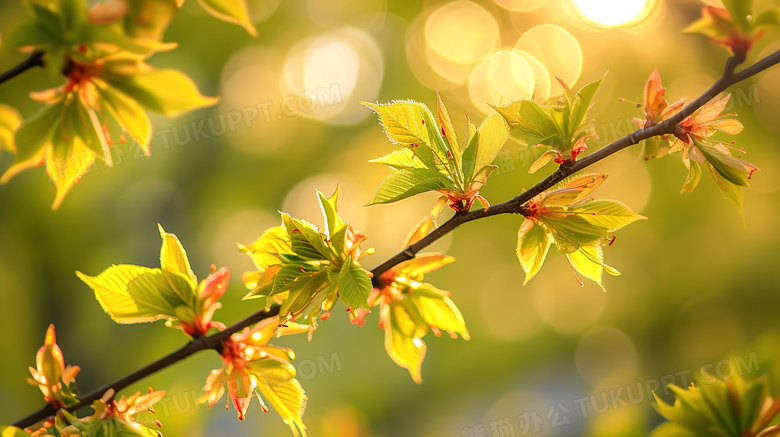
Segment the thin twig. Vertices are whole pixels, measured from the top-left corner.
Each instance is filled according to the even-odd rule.
[[[5,72],[0,75],[0,84],[1,84],[34,67],[43,67],[44,63],[43,58],[44,52],[40,51],[35,51],[25,61]]]
[[[110,388],[116,392],[152,374],[186,358],[200,351],[220,348],[223,341],[227,339],[233,334],[251,325],[278,314],[279,307],[275,306],[266,311],[259,311],[217,333],[207,337],[202,337],[192,341],[180,349],[163,357],[113,382],[79,396],[80,404],[67,408],[70,412],[80,408],[91,405],[94,401],[101,398]],[[34,413],[14,423],[13,426],[21,428],[29,427],[54,415],[57,410],[48,405]]]
[[[723,76],[706,91],[676,114],[660,124],[644,129],[640,129],[614,142],[579,161],[565,163],[543,180],[517,196],[505,202],[497,204],[485,209],[457,213],[442,225],[417,242],[411,245],[371,270],[375,284],[381,274],[402,262],[411,259],[422,249],[431,244],[461,225],[474,220],[501,214],[523,214],[525,203],[569,176],[627,147],[654,136],[671,134],[679,123],[729,87],[780,63],[780,50],[739,72],[734,72],[738,63],[732,58],[727,61]],[[108,389],[120,390],[201,350],[216,349],[231,335],[253,324],[278,314],[279,307],[275,306],[266,311],[259,311],[214,335],[197,339],[176,351],[118,380],[90,392],[80,397],[81,402],[68,410],[73,410],[89,405],[95,400],[101,398]],[[56,410],[48,406],[16,422],[14,426],[25,428],[54,415]]]

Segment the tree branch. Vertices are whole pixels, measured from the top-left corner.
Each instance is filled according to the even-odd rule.
[[[221,347],[223,341],[227,339],[233,334],[249,326],[278,314],[279,307],[275,306],[266,311],[260,311],[255,313],[219,332],[207,337],[202,337],[192,341],[180,349],[141,368],[111,383],[107,384],[79,397],[80,401],[77,405],[67,408],[70,412],[80,408],[91,405],[94,401],[101,398],[110,388],[116,392],[150,375],[190,356],[200,351],[212,349],[217,350]],[[29,427],[56,414],[57,409],[47,405],[34,413],[14,423],[13,426],[21,428]]]
[[[780,49],[740,72],[733,73],[738,63],[734,57],[728,59],[722,76],[706,91],[673,116],[663,122],[649,128],[639,129],[578,161],[562,163],[557,170],[543,180],[517,196],[505,202],[493,205],[489,208],[461,213],[457,213],[445,223],[420,240],[406,248],[372,270],[374,284],[377,284],[379,276],[399,263],[413,258],[415,254],[462,224],[481,218],[508,213],[521,213],[523,205],[537,195],[549,189],[567,177],[627,147],[654,136],[671,134],[679,123],[729,87],[780,63]]]
[[[443,224],[418,241],[371,270],[375,286],[380,275],[400,263],[413,258],[421,250],[439,239],[461,225],[474,220],[501,214],[522,214],[525,203],[571,175],[627,147],[654,136],[671,134],[678,123],[729,87],[780,63],[780,50],[739,72],[734,72],[738,62],[733,58],[728,59],[723,75],[706,91],[676,114],[660,124],[644,129],[640,129],[614,142],[579,161],[565,163],[543,180],[517,196],[505,202],[497,204],[485,209],[457,213]],[[244,328],[278,314],[279,307],[275,306],[266,311],[259,311],[213,335],[194,340],[182,348],[114,382],[107,384],[80,397],[81,403],[67,410],[74,410],[87,406],[104,395],[110,389],[118,391],[201,350],[213,349],[219,350],[223,341]],[[56,410],[48,405],[12,425],[22,428],[29,427],[55,414]],[[33,64],[25,68],[15,67],[20,70],[9,77],[5,78],[11,71],[0,76],[6,80],[37,64]]]
[[[5,72],[0,75],[0,84],[1,84],[34,67],[43,67],[44,63],[43,58],[44,52],[40,51],[35,51],[25,61]]]

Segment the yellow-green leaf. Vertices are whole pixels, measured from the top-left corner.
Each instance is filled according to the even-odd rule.
[[[430,284],[424,283],[418,283],[411,293],[409,299],[415,306],[419,314],[428,325],[439,329],[461,334],[464,339],[469,339],[469,333],[466,327],[462,314],[454,303],[446,294],[449,294],[437,289]]]
[[[477,128],[477,132],[468,148],[475,147],[473,166],[469,163],[465,162],[466,158],[466,154],[464,151],[464,176],[469,183],[478,173],[491,164],[505,143],[509,136],[507,124],[499,113],[493,113],[483,121],[483,123]],[[467,168],[472,170],[467,172]]]
[[[636,213],[627,206],[621,202],[612,200],[594,200],[583,203],[571,208],[565,208],[566,210],[577,214],[588,222],[608,232],[613,232],[635,221],[647,218]]]
[[[337,210],[338,206],[339,191],[340,191],[338,186],[332,196],[328,198],[318,190],[316,190],[320,207],[324,217],[326,234],[331,238],[346,225],[339,215]]]
[[[408,370],[413,380],[418,384],[422,383],[421,372],[421,365],[426,353],[426,346],[422,339],[428,329],[424,322],[406,306],[407,302],[399,301],[389,305],[389,322],[385,329],[385,349],[393,361],[400,366]]]
[[[536,275],[541,268],[545,260],[550,247],[551,243],[543,227],[530,219],[526,218],[526,223],[523,224],[518,235],[517,250],[516,250],[518,258],[526,275],[524,286],[532,277]],[[530,220],[533,224],[523,233],[524,228],[527,228]]]
[[[88,276],[80,272],[76,272],[77,276],[90,287],[94,290],[96,298],[106,312],[115,322],[124,324],[149,322],[165,318],[173,318],[175,311],[166,300],[159,296],[159,291],[155,286],[155,280],[161,278],[161,270],[132,265],[114,265],[95,277]],[[131,284],[140,278],[144,279],[137,281],[131,290]],[[146,274],[154,277],[143,278]]]
[[[249,255],[257,268],[264,271],[270,266],[281,263],[280,254],[292,254],[291,241],[288,233],[282,225],[265,230],[264,234],[252,243],[246,246],[238,243],[239,250]]]
[[[454,189],[452,182],[439,172],[428,169],[416,168],[414,169],[403,169],[394,171],[383,180],[374,197],[366,206],[395,202],[424,192],[447,189]]]
[[[193,289],[197,286],[197,279],[191,268],[186,252],[175,234],[170,233],[166,233],[159,223],[158,228],[163,241],[160,254],[161,269],[179,274],[187,279]]]
[[[224,21],[238,24],[245,28],[252,37],[257,36],[257,31],[251,21],[245,0],[199,0],[201,5],[213,16]]]
[[[26,169],[42,164],[46,155],[46,148],[50,146],[53,133],[58,129],[61,120],[64,103],[61,101],[44,108],[31,118],[25,121],[16,132],[14,139],[16,146],[16,154],[13,165],[7,169],[0,179],[0,183],[4,184],[17,174]]]
[[[174,117],[199,108],[210,106],[216,103],[218,99],[204,96],[199,92],[195,83],[188,77],[179,71],[172,69],[160,69],[124,77],[115,77],[110,80],[109,84],[130,96],[148,110]]]
[[[388,138],[392,143],[410,147],[416,144],[420,146],[426,145],[433,147],[429,141],[428,131],[425,125],[426,122],[431,122],[432,118],[428,109],[425,105],[411,100],[405,101],[395,101],[385,104],[376,104],[368,102],[361,102],[361,104],[370,108],[378,115],[380,123],[383,127]]]
[[[274,360],[270,358],[258,361],[251,361],[246,364],[255,374],[255,380],[259,390],[282,418],[285,423],[289,425],[295,436],[306,435],[306,428],[302,421],[307,399],[303,389],[295,377],[297,373],[292,365]]]
[[[94,162],[95,154],[84,142],[81,137],[75,136],[68,138],[64,126],[60,125],[59,132],[55,133],[53,137],[52,146],[46,149],[45,162],[46,170],[56,188],[56,195],[51,209],[58,209],[67,194],[74,184],[78,182]]]
[[[0,104],[0,151],[6,150],[12,153],[16,153],[16,147],[14,137],[16,131],[22,123],[21,117],[15,109],[5,104]]]
[[[372,289],[372,283],[367,273],[356,261],[352,260],[351,256],[348,256],[341,268],[338,279],[338,289],[340,297],[344,304],[354,309],[361,308],[368,309],[367,299]]]
[[[119,89],[108,86],[100,81],[95,80],[96,85],[101,101],[111,115],[117,122],[142,148],[147,155],[149,154],[149,148],[152,138],[152,127],[148,116],[139,103]]]
[[[603,289],[602,280],[602,274],[604,269],[603,258],[603,252],[600,246],[593,245],[591,246],[583,246],[573,252],[566,254],[567,258],[574,269],[585,277],[594,281]]]
[[[394,169],[426,168],[426,166],[416,155],[412,149],[405,148],[396,150],[380,158],[370,160],[371,163],[380,163],[388,166]]]
[[[453,154],[456,156],[460,156],[459,144],[447,109],[442,100],[439,92],[437,90],[437,97],[438,119],[441,130],[444,137],[448,142]]]

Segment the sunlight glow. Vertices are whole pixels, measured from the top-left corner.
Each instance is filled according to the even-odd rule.
[[[606,28],[612,28],[633,25],[645,17],[651,9],[654,2],[651,0],[573,0],[575,6],[585,21],[594,26]]]

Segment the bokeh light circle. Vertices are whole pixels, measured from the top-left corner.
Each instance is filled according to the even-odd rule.
[[[495,48],[499,39],[498,24],[494,17],[482,7],[470,1],[460,0],[445,5],[433,12],[428,18],[425,25],[425,39],[430,48],[443,57],[452,61],[462,63],[471,63],[479,61],[491,53]],[[467,38],[465,32],[469,33]]]
[[[468,84],[469,95],[474,105],[486,114],[492,111],[491,105],[501,104],[513,99],[531,97],[534,90],[535,79],[533,70],[524,57],[514,51],[502,50],[495,53],[475,67],[470,76]]]
[[[358,122],[370,114],[356,102],[360,100],[376,100],[383,75],[383,62],[377,45],[371,36],[359,29],[351,27],[344,27],[319,36],[308,38],[294,45],[289,51],[284,63],[284,78],[281,83],[285,96],[283,100],[284,110],[289,113],[334,124],[350,124]]]
[[[650,11],[653,5],[653,0],[573,0],[574,5],[582,18],[591,25],[604,28],[612,28],[624,26],[629,26],[638,22],[644,18]]]
[[[564,29],[556,25],[550,24],[545,24],[531,28],[521,36],[516,44],[515,49],[522,51],[537,59],[545,66],[551,77],[551,82],[557,77],[561,78],[571,87],[580,77],[582,69],[582,51],[579,43],[574,36]],[[553,95],[560,95],[560,89],[554,86],[552,90]]]
[[[529,12],[538,9],[544,5],[548,0],[494,0],[496,4],[508,10],[515,12]]]

